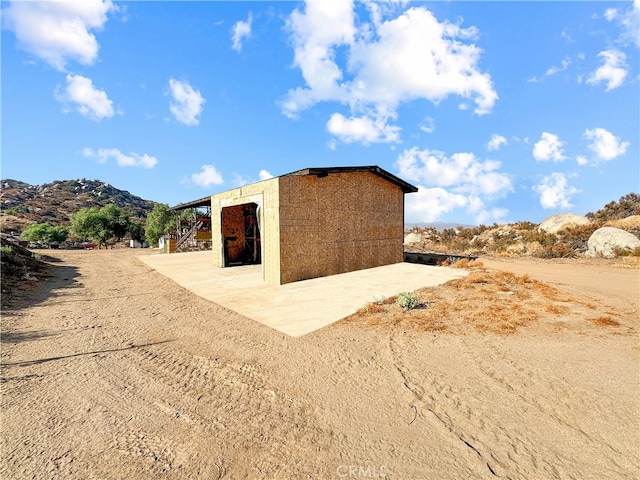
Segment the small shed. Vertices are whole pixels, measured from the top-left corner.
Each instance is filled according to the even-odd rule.
[[[404,194],[416,192],[417,188],[377,166],[308,168],[211,196],[211,220],[213,263],[217,268],[261,263],[264,281],[275,284],[281,284],[402,262],[403,257],[404,209]]]

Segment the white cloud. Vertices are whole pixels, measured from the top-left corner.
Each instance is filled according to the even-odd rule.
[[[346,118],[341,113],[334,113],[327,123],[327,130],[333,135],[337,137],[346,143],[359,142],[365,144],[385,142],[386,143],[399,141],[399,137],[400,127],[389,125],[387,123],[387,119],[379,117],[373,119],[367,116]]]
[[[569,57],[565,57],[562,61],[560,66],[553,66],[547,69],[544,75],[540,77],[535,76],[529,79],[528,82],[533,83],[538,83],[543,81],[547,77],[555,75],[559,73],[568,69],[572,62]]]
[[[263,168],[258,174],[258,180],[251,177],[245,176],[235,173],[233,174],[232,179],[229,183],[233,187],[235,188],[250,184],[257,183],[255,182],[260,181],[267,180],[273,178],[273,175]]]
[[[439,187],[427,187],[418,185],[418,192],[405,196],[405,216],[408,221],[432,222],[441,219],[453,210],[462,208],[472,215],[478,224],[489,224],[503,220],[508,214],[508,210],[500,207],[487,209],[481,198],[454,193]]]
[[[72,60],[85,65],[92,65],[97,58],[99,47],[97,40],[91,31],[101,30],[106,22],[108,13],[117,9],[110,0],[93,0],[71,1],[49,0],[44,2],[28,1],[12,1],[8,7],[2,9],[3,26],[15,32],[19,48],[24,50],[43,60],[56,69],[64,71],[66,64]]]
[[[400,129],[387,123],[389,119],[395,119],[400,104],[418,99],[426,99],[436,104],[453,94],[475,104],[475,113],[481,115],[490,111],[498,97],[493,87],[490,75],[478,69],[481,51],[473,42],[478,34],[476,27],[465,28],[447,21],[439,22],[431,12],[423,7],[410,8],[396,18],[385,21],[381,18],[390,9],[381,9],[374,3],[368,3],[372,23],[360,22],[355,26],[353,2],[321,2],[311,1],[306,4],[304,11],[294,10],[287,22],[294,48],[294,66],[300,68],[306,86],[290,90],[280,105],[284,114],[293,118],[314,104],[325,101],[337,101],[349,106],[351,117],[337,113],[330,118],[334,128],[347,131],[339,137],[345,141],[396,141]],[[346,68],[340,66],[343,54],[346,60]]]
[[[425,117],[424,121],[423,123],[419,125],[420,131],[421,130],[426,133],[433,133],[435,130],[435,120],[431,117]]]
[[[640,0],[635,0],[631,6],[625,11],[620,11],[614,8],[608,8],[605,12],[605,18],[609,21],[615,21],[620,26],[621,32],[618,42],[624,45],[633,44],[638,47],[640,47]]]
[[[114,115],[113,102],[110,100],[105,92],[94,87],[91,79],[78,75],[69,75],[66,76],[66,86],[63,90],[60,85],[56,88],[55,95],[56,99],[61,102],[67,104],[75,104],[77,111],[82,115],[93,120],[98,121],[106,118],[110,118]]]
[[[180,123],[190,126],[194,126],[199,124],[199,117],[202,111],[202,106],[206,101],[202,96],[199,91],[193,89],[193,88],[187,81],[181,81],[170,78],[169,81],[170,92],[173,100],[170,105],[170,111]]]
[[[569,43],[574,43],[574,41],[572,37],[567,30],[568,29],[564,29],[561,33],[561,38],[563,38]]]
[[[503,222],[509,213],[508,209],[496,207],[488,210],[482,210],[475,215],[475,219],[478,224],[488,224],[499,223]]]
[[[570,201],[573,195],[580,192],[576,188],[569,186],[566,178],[563,173],[555,172],[548,176],[544,177],[541,183],[533,187],[533,190],[540,194],[540,203],[543,208],[548,209],[557,209],[555,208],[567,209],[573,206]]]
[[[192,174],[190,178],[193,183],[199,186],[206,187],[213,185],[220,185],[224,183],[223,177],[219,171],[212,165],[202,165],[200,173]]]
[[[153,168],[157,163],[157,158],[151,156],[145,153],[141,155],[133,152],[126,155],[116,148],[100,149],[96,151],[90,148],[85,148],[83,151],[83,155],[88,158],[93,158],[100,163],[105,163],[110,159],[114,159],[119,167],[134,167]]]
[[[419,193],[407,196],[407,210],[413,220],[432,221],[455,208],[465,208],[467,212],[474,214],[476,218],[484,221],[489,214],[485,208],[485,201],[502,197],[513,190],[510,177],[498,171],[501,164],[496,161],[481,161],[473,153],[456,153],[448,157],[442,152],[434,150],[420,150],[415,147],[400,153],[395,165],[401,177],[417,183],[419,187]]]
[[[564,71],[570,66],[571,62],[570,58],[566,57],[562,60],[562,63],[560,67],[554,66],[550,67],[545,73],[545,76],[552,76],[560,72]]]
[[[626,56],[622,51],[615,50],[606,50],[599,53],[598,56],[604,59],[604,64],[591,74],[586,81],[590,84],[596,85],[603,81],[607,82],[606,92],[619,87],[622,85],[628,73],[626,61]]]
[[[604,14],[605,18],[609,21],[611,21],[618,17],[618,13],[617,9],[613,8],[610,8],[606,9]]]
[[[533,153],[534,158],[538,161],[545,161],[552,160],[556,162],[562,161],[566,159],[563,153],[564,142],[560,141],[559,136],[547,132],[543,132],[539,141],[534,144]]]
[[[251,37],[252,14],[250,11],[249,13],[247,21],[240,21],[236,22],[232,28],[232,49],[240,53],[242,49],[242,39]]]
[[[507,139],[505,137],[498,134],[493,134],[490,140],[487,145],[487,150],[489,151],[493,151],[498,150],[500,149],[502,145],[507,145],[508,143]]]
[[[400,176],[409,180],[419,182],[428,186],[452,187],[456,193],[465,193],[479,195],[501,196],[512,190],[511,182],[508,176],[497,171],[501,165],[499,161],[481,161],[472,153],[455,153],[448,158],[443,152],[435,150],[420,150],[415,147],[401,153],[396,162]]]
[[[259,180],[265,180],[273,178],[273,176],[271,173],[264,169],[261,169],[259,173]]]
[[[370,42],[363,39],[358,40],[351,49],[349,68],[358,72],[351,89],[352,94],[366,102],[381,103],[394,109],[400,102],[424,98],[436,103],[453,94],[476,102],[475,113],[480,114],[489,113],[498,97],[488,74],[480,72],[477,67],[482,52],[474,43],[465,43],[464,40],[475,40],[478,31],[473,27],[465,29],[446,21],[440,23],[431,12],[424,8],[411,8],[397,18],[381,23],[376,32],[378,39]]]
[[[576,158],[576,163],[577,161],[578,165],[583,166],[587,165],[589,162],[587,158],[581,155],[578,155]]]
[[[283,113],[290,117],[295,117],[303,110],[320,101],[331,100],[347,100],[346,93],[337,82],[342,79],[342,72],[336,63],[334,47],[352,43],[355,32],[352,1],[312,2],[306,4],[305,11],[294,10],[287,21],[294,47],[294,66],[300,68],[308,88],[298,88],[289,91],[287,97],[282,104]]]
[[[407,195],[405,201],[405,215],[408,220],[430,222],[440,219],[442,215],[448,213],[457,208],[463,208],[468,206],[469,200],[466,196],[449,192],[443,188],[429,188],[422,186],[418,186],[418,192]]]
[[[244,186],[248,184],[253,183],[251,179],[249,178],[236,173],[232,173],[232,178],[229,182],[229,183],[232,188],[236,188]]]
[[[625,154],[630,142],[623,142],[620,138],[615,136],[610,132],[603,128],[596,128],[594,129],[587,129],[584,134],[584,138],[589,141],[588,148],[595,153],[598,159],[607,161],[612,160],[621,155]]]

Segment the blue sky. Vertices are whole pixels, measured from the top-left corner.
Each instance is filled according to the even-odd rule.
[[[640,191],[639,2],[349,2],[118,2],[87,0],[80,2],[2,2],[2,176],[35,184],[78,178],[99,179],[144,198],[173,205],[309,166],[378,165],[419,187],[419,192],[406,196],[406,220],[492,224],[525,220],[539,222],[553,213],[594,211],[625,194]]]

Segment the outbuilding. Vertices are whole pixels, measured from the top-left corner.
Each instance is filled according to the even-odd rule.
[[[261,263],[264,281],[274,284],[281,284],[402,262],[404,229],[404,194],[416,192],[417,188],[377,166],[308,168],[241,187],[211,196],[210,203],[213,265],[220,268]]]

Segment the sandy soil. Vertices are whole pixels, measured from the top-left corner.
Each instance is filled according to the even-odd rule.
[[[501,478],[522,479],[637,479],[640,472],[640,380],[638,332],[638,269],[610,269],[605,262],[584,264],[486,260],[551,285],[522,277],[497,276],[493,269],[474,273],[467,282],[419,292],[426,305],[410,315],[393,304],[363,312],[302,338],[291,338],[193,295],[137,260],[140,250],[56,251],[62,262],[53,264],[52,275],[31,297],[2,312],[1,478],[76,479],[354,478],[423,479]],[[491,322],[503,322],[508,310],[527,312],[527,322],[516,322],[514,329],[491,329]],[[432,322],[420,329],[420,318],[439,308],[456,324],[454,329]],[[587,273],[599,281],[582,284]],[[485,310],[468,310],[483,301]]]

